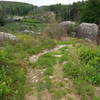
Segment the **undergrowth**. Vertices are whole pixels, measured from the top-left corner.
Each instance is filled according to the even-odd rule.
[[[56,44],[53,40],[47,39],[41,36],[35,36],[35,37],[31,35],[18,35],[16,36],[20,39],[17,42],[11,41],[0,42],[0,99],[3,100],[23,100],[24,96],[27,91],[26,87],[25,89],[27,67],[29,66],[28,57],[33,54],[35,54],[42,51],[43,50],[49,48],[47,49],[53,48]],[[48,70],[46,73],[50,74],[49,73]]]
[[[75,46],[69,48],[67,57],[67,64],[64,64],[64,77],[68,77],[73,80],[75,86],[78,93],[81,95],[82,99],[83,100],[87,100],[88,98],[92,98],[92,100],[95,95],[95,85],[98,86],[100,85],[100,60],[99,62],[100,54],[100,49],[98,47],[94,46],[94,47],[90,45],[90,46],[87,44],[77,43],[77,45],[73,45]]]

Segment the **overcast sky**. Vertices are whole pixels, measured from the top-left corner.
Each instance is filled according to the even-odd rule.
[[[31,3],[31,4],[40,6],[43,5],[48,5],[60,3],[63,4],[70,4],[74,2],[81,1],[83,0],[5,0],[8,1],[15,1],[22,2]],[[1,1],[6,1],[4,0],[0,0]]]

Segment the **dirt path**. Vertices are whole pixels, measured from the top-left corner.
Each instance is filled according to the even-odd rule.
[[[48,90],[43,91],[42,93],[38,93],[38,92],[35,87],[32,87],[32,89],[33,93],[30,93],[26,95],[24,100],[53,100],[52,96],[48,91]],[[27,76],[28,82],[29,84],[33,84],[39,82],[41,79],[43,72],[42,70],[36,69],[33,70],[33,68],[28,68]],[[60,45],[50,50],[45,50],[41,53],[34,55],[30,57],[29,58],[29,62],[31,63],[35,63],[38,59],[39,57],[49,52],[55,51],[59,50],[59,49],[64,47],[68,45]]]
[[[34,55],[30,57],[29,58],[29,62],[31,63],[35,63],[38,59],[39,57],[49,52],[55,51],[59,50],[59,49],[64,47],[68,45],[60,45],[50,50],[45,50],[41,53]]]
[[[66,96],[62,97],[61,100],[81,100],[79,95],[74,92],[75,91],[75,87],[74,89],[73,84],[71,80],[67,78],[64,78],[63,74],[64,76],[63,72],[64,74],[63,69],[63,65],[58,62],[60,61],[57,61],[57,63],[54,67],[54,74],[53,72],[54,76],[53,74],[54,80],[54,81],[59,82],[62,82],[63,86],[63,87],[66,91],[69,90],[73,92],[71,92],[66,94]],[[55,83],[56,82],[54,82],[54,83]]]
[[[63,88],[66,92],[67,91],[65,95],[61,97],[62,98],[58,100],[81,100],[81,97],[77,94],[76,93],[75,87],[73,85],[72,81],[70,79],[66,78],[64,78],[63,66],[63,62],[62,64],[60,63],[59,62],[59,58],[63,55],[57,54],[59,55],[54,55],[55,59],[58,59],[56,63],[53,67],[54,68],[53,73],[54,74],[48,77],[50,78],[53,85],[54,85],[53,88],[58,91],[60,91],[60,89],[63,90]],[[57,100],[59,99],[55,99],[53,94],[47,89],[41,90],[43,91],[38,91],[36,87],[34,86],[32,86],[30,92],[26,95],[24,100]],[[44,69],[34,69],[30,67],[29,66],[27,73],[28,84],[37,84],[42,81],[44,80],[42,80],[44,73]],[[72,47],[72,45],[60,45],[50,50],[46,49],[48,50],[45,50],[42,52],[38,54],[32,55],[33,56],[29,57],[29,61],[31,64],[36,63],[39,58],[40,57],[47,53],[57,51],[62,48],[67,46],[68,47]],[[59,83],[60,81],[63,85],[62,87],[58,88],[56,88],[55,83]],[[100,96],[100,88],[96,87],[96,96]],[[66,63],[65,61],[64,63]],[[71,92],[68,92],[69,91]]]

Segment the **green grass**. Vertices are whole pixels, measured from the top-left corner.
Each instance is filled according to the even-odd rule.
[[[92,99],[95,100],[100,100],[100,97],[96,97],[96,96]]]
[[[65,89],[59,89],[52,91],[53,93],[54,99],[57,100],[61,100],[63,96],[64,97],[66,94],[66,93]]]
[[[78,93],[80,94],[83,100],[85,100],[90,97],[93,96],[94,96],[95,91],[94,87],[95,85],[99,86],[100,84],[100,64],[99,60],[100,56],[100,49],[98,47],[89,45],[90,44],[83,42],[85,43],[79,42],[81,43],[77,43],[68,49],[66,56],[64,55],[66,57],[60,60],[63,61],[65,60],[63,59],[66,59],[67,63],[68,64],[64,64],[64,77],[68,77],[72,79],[75,84],[74,84]],[[64,52],[66,52],[65,50]]]
[[[46,89],[50,90],[52,87],[51,79],[47,76],[44,76],[44,80],[41,81],[35,84],[36,87],[39,92],[45,90]]]
[[[42,36],[24,35],[18,35],[17,33],[17,38],[19,38],[18,42],[7,41],[3,42],[0,43],[0,98],[3,100],[22,100],[27,90],[25,90],[26,72],[26,67],[29,66],[28,57],[31,55],[36,54],[43,51],[43,50],[48,49],[54,48],[57,44],[72,44],[72,46],[65,47],[53,52],[50,52],[41,56],[38,60],[34,65],[35,68],[45,69],[42,79],[42,81],[40,81],[36,84],[35,85],[38,91],[42,91],[46,89],[48,89],[50,93],[52,93],[55,99],[55,100],[59,100],[66,95],[68,91],[64,88],[64,86],[62,82],[55,82],[54,84],[54,80],[49,78],[51,75],[52,77],[55,70],[54,67],[56,64],[58,60],[62,67],[62,64],[63,66],[63,73],[65,78],[69,78],[73,81],[76,92],[80,95],[81,95],[82,100],[86,100],[91,97],[95,100],[99,100],[99,97],[95,97],[95,90],[94,85],[99,86],[100,84],[100,48],[99,48],[95,46],[89,45],[89,43],[83,42],[81,40],[73,39],[69,41],[61,42],[53,40],[50,39]],[[58,58],[53,55],[62,55],[62,56]],[[61,63],[63,63],[66,62],[64,65]]]
[[[52,40],[48,39],[44,39],[44,37],[36,36],[35,37],[30,35],[21,35],[16,37],[20,38],[18,42],[14,42],[10,41],[0,42],[0,99],[5,100],[23,100],[23,98],[27,90],[25,87],[26,75],[26,67],[30,66],[29,65],[28,58],[29,56],[40,52],[45,49],[49,49],[54,47],[57,44]],[[53,61],[49,62],[52,63],[52,62]],[[45,72],[48,73],[48,72],[49,71]]]
[[[37,19],[26,18],[26,19],[21,20],[23,21],[15,22],[13,21],[5,23],[5,25],[4,26],[0,26],[0,31],[11,33],[15,34],[19,32],[19,33],[23,33],[21,32],[25,30],[30,30],[36,32],[41,31],[48,25],[44,23],[40,23]]]
[[[95,89],[92,85],[88,83],[84,80],[78,79],[80,80],[75,80],[75,85],[78,92],[81,96],[82,98],[82,100],[87,100],[87,99],[90,95],[90,98],[93,98],[95,90]]]
[[[51,54],[47,53],[48,54],[45,54],[39,58],[37,62],[36,61],[36,66],[39,68],[48,68],[53,67],[54,64],[56,64],[56,61],[55,56],[54,58]]]

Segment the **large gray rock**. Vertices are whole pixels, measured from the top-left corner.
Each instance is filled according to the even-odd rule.
[[[85,38],[85,39],[89,41],[96,42],[96,37],[98,33],[98,26],[96,24],[92,23],[82,23],[82,25],[81,23],[77,29],[77,32],[76,36],[79,37]]]
[[[11,33],[0,32],[0,41],[4,40],[8,40],[17,41],[17,39],[15,35],[9,34]]]
[[[62,29],[66,34],[70,34],[70,36],[73,31],[73,29],[76,24],[75,22],[69,21],[64,21],[59,24],[60,29],[61,27]]]

